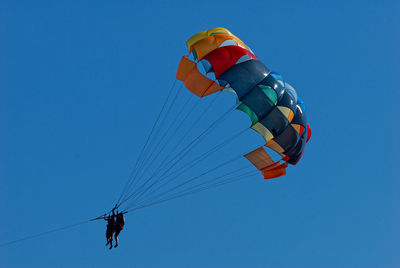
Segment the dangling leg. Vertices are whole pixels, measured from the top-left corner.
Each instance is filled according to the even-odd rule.
[[[106,238],[107,242],[105,246],[109,245],[110,243],[110,233],[108,229],[106,232]]]
[[[111,250],[113,247],[112,241],[113,239],[113,234],[111,231],[109,238],[109,242],[110,246],[109,249]]]
[[[114,235],[115,241],[115,246],[113,247],[117,247],[118,246],[118,242],[119,242],[118,236],[121,230],[122,229],[117,229],[115,232],[115,237]]]

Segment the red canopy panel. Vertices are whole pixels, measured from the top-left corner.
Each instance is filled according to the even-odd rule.
[[[257,59],[255,55],[248,50],[239,46],[225,46],[216,49],[212,51],[203,58],[208,60],[212,66],[216,77],[217,78],[222,74],[228,69],[237,63],[238,60],[245,55],[249,55],[249,59]]]

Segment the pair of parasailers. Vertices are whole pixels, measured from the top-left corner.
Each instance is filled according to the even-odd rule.
[[[123,229],[125,222],[125,220],[122,212],[115,214],[113,209],[112,214],[106,215],[104,215],[104,218],[107,222],[107,227],[106,234],[107,242],[106,246],[110,245],[109,249],[111,250],[113,247],[113,243],[112,245],[113,239],[113,234],[115,239],[115,244],[114,248],[118,246],[118,236],[122,229]]]

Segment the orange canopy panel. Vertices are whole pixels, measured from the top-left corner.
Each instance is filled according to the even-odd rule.
[[[259,148],[245,155],[244,155],[257,169],[262,170],[267,168],[275,163],[271,157],[268,154],[263,147],[259,147]]]
[[[196,63],[188,59],[188,56],[184,56],[181,60],[177,71],[176,78],[181,81],[183,81],[185,86],[189,90],[194,94],[200,97],[203,97],[224,89],[212,80],[208,78],[201,74],[197,68]]]
[[[280,177],[285,175],[286,173],[286,168],[288,165],[287,163],[283,163],[274,168],[265,170],[262,170],[263,178],[266,179],[270,179]]]
[[[222,34],[218,34],[210,36],[209,36],[202,39],[198,41],[192,45],[189,51],[191,52],[194,48],[196,56],[199,61],[202,59],[209,53],[220,46],[223,43],[228,40],[232,40],[236,42],[238,46],[242,47],[248,50],[247,46],[238,38],[234,36],[230,35]]]
[[[258,169],[262,172],[264,180],[265,179],[269,179],[278,177],[282,176],[286,174],[286,168],[288,164],[286,163],[281,163],[280,161],[274,162],[274,161],[268,154],[263,147],[259,147],[259,148],[245,155],[246,158]]]
[[[272,140],[271,140],[267,142],[265,146],[273,150],[278,153],[283,157],[286,155],[283,155],[284,150],[276,141]]]

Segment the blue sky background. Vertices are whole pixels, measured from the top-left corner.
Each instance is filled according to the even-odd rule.
[[[364,267],[399,267],[399,174],[399,99],[400,37],[400,3],[396,1],[223,1],[178,2],[152,1],[148,3],[131,1],[1,1],[0,6],[0,146],[0,243],[94,217],[113,207],[173,80],[180,57],[186,53],[185,41],[193,34],[214,27],[226,27],[248,44],[268,67],[282,74],[295,88],[307,105],[307,113],[313,135],[302,160],[297,166],[289,168],[287,176],[278,180],[263,181],[260,176],[144,209],[128,215],[126,228],[121,235],[121,247],[110,252],[104,246],[105,222],[98,221],[69,230],[0,248],[0,267],[270,267],[277,268]]]

